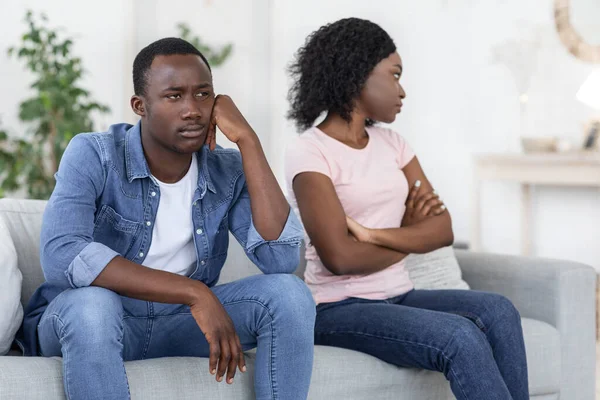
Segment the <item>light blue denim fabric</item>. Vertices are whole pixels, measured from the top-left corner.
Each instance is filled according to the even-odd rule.
[[[56,177],[56,186],[45,211],[41,236],[41,262],[46,281],[35,293],[26,308],[24,323],[18,338],[28,355],[39,355],[38,326],[47,307],[68,311],[81,306],[63,303],[70,298],[77,299],[102,290],[80,290],[88,287],[115,256],[119,255],[142,265],[151,245],[153,228],[160,198],[160,189],[151,177],[141,143],[141,123],[136,126],[121,124],[111,126],[107,132],[79,134],[72,139],[63,156]],[[246,251],[249,258],[264,274],[288,274],[294,271],[299,261],[299,247],[304,234],[301,225],[292,210],[279,239],[265,242],[252,223],[250,201],[239,150],[218,148],[211,152],[205,145],[198,153],[198,184],[191,204],[195,244],[198,259],[195,271],[189,276],[212,287],[216,284],[227,255],[230,231]],[[293,357],[276,364],[293,363],[299,376],[298,383],[305,379],[307,391],[312,361],[312,329],[297,331],[295,341],[310,340],[311,346],[305,349],[306,357]],[[284,302],[306,297],[307,309],[303,318],[314,318],[314,305],[308,291],[299,284],[295,284],[298,288],[280,299],[263,299],[281,308],[287,307]],[[122,298],[126,309],[149,309],[151,303]],[[80,358],[73,357],[65,361],[65,368],[74,371],[84,367]],[[106,294],[101,296],[97,307],[106,305],[109,310],[116,310]],[[238,286],[239,296],[252,297],[257,291]],[[61,304],[52,304],[53,300],[63,293]],[[298,329],[291,325],[272,329]],[[243,321],[249,322],[248,318],[239,312]],[[278,344],[283,354],[286,344]],[[273,378],[272,373],[259,379]],[[84,398],[94,398],[90,392]],[[259,357],[264,363],[272,361]],[[273,277],[273,285],[280,279]],[[83,345],[75,341],[71,346]],[[236,328],[242,320],[235,321]],[[67,325],[75,321],[63,321]],[[112,319],[120,320],[115,314]]]

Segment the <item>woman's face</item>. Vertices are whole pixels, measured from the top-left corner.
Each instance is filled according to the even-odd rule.
[[[377,121],[388,123],[393,122],[400,111],[402,106],[402,99],[405,99],[406,94],[399,81],[403,70],[401,58],[396,51],[377,64],[370,74],[360,95],[359,99],[360,107],[366,114],[367,118]]]

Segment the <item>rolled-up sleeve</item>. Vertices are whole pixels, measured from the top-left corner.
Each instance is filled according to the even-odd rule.
[[[45,277],[48,282],[61,287],[70,287],[74,288],[88,286],[93,282],[111,260],[119,254],[108,247],[93,240],[94,220],[96,209],[96,201],[102,192],[104,186],[105,174],[99,145],[91,135],[77,135],[71,140],[64,153],[56,177],[56,185],[46,207],[43,218],[40,242],[40,260]]]
[[[263,273],[294,273],[300,261],[300,247],[304,234],[303,228],[297,217],[291,208],[280,236],[276,240],[266,241],[257,230],[252,220],[249,194],[245,182],[241,193],[229,212],[229,224],[231,232],[245,250],[248,257]]]

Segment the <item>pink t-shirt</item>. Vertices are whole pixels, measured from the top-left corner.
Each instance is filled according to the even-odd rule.
[[[292,187],[293,178],[301,172],[317,172],[328,176],[332,181],[341,204],[346,214],[368,228],[400,228],[405,209],[405,203],[408,193],[408,183],[402,169],[414,156],[413,151],[401,136],[390,129],[375,126],[367,128],[369,139],[367,146],[362,149],[354,149],[332,138],[317,128],[312,128],[301,135],[288,147],[286,159],[286,178],[290,202],[297,213],[297,203]],[[317,303],[335,302],[351,297],[355,297],[378,300],[385,299],[405,293],[414,288],[402,261],[379,272],[362,276],[339,276],[332,273],[323,265],[306,235],[306,254],[307,266],[304,278]]]

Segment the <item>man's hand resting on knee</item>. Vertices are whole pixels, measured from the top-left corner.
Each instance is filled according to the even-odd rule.
[[[236,370],[236,366],[242,372],[246,372],[245,360],[241,344],[231,319],[218,299],[207,287],[190,306],[192,315],[208,341],[210,347],[209,366],[211,374],[216,374],[216,379],[220,382],[227,371],[226,383],[232,383]]]
[[[246,369],[244,357],[239,339],[232,321],[220,302],[210,289],[203,283],[187,277],[164,271],[152,269],[118,256],[112,260],[94,281],[92,285],[106,288],[114,291],[124,296],[143,300],[163,303],[188,305],[195,320],[205,336],[210,347],[209,370],[212,375],[216,374],[217,381],[221,382],[225,373],[227,383],[232,383],[236,370],[236,365],[244,373]]]

